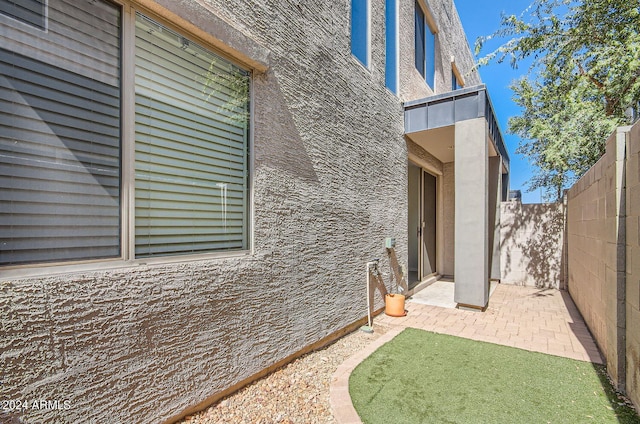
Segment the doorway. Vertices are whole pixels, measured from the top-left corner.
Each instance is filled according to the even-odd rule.
[[[408,184],[408,231],[409,289],[413,288],[424,279],[437,273],[436,259],[437,239],[437,177],[429,173],[419,166],[409,161]]]

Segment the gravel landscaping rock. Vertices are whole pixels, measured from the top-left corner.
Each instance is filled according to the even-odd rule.
[[[330,345],[301,357],[200,412],[186,417],[181,423],[185,424],[226,423],[243,424],[269,424],[273,423],[294,424],[336,423],[331,412],[329,393],[331,379],[338,366],[351,356],[386,332],[386,327],[376,326],[373,335],[358,330],[339,339]]]

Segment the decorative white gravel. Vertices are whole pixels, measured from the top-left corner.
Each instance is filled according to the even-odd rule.
[[[220,423],[247,424],[269,424],[274,423],[295,424],[336,423],[331,411],[329,393],[331,379],[338,366],[365,346],[386,332],[386,327],[376,326],[373,335],[358,330],[343,337],[328,346],[305,355],[234,393],[203,411],[186,417],[181,423],[188,424]]]

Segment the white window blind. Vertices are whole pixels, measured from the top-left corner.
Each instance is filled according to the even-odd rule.
[[[46,4],[45,0],[0,0],[0,13],[4,14],[13,18],[42,30],[46,29]]]
[[[138,13],[136,19],[136,60],[135,83],[136,96],[135,187],[135,257],[177,254],[188,254],[224,250],[247,249],[248,219],[247,207],[248,187],[248,113],[249,76],[247,72],[191,41]]]
[[[120,88],[117,76],[120,72],[120,8],[105,2],[65,2],[50,0],[49,31],[34,38],[24,38],[20,24],[15,29],[7,28],[0,49],[0,265],[94,259],[120,256]]]

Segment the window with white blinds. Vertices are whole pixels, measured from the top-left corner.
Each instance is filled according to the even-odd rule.
[[[247,249],[248,143],[248,109],[249,77],[248,73],[184,37],[138,13],[136,17],[136,85],[135,198],[135,257]]]
[[[35,31],[12,9],[0,8],[2,39],[0,46],[0,267],[110,259],[129,259],[248,249],[249,224],[249,73],[178,33],[132,10],[105,0],[47,0],[47,31]],[[134,63],[121,59],[126,46],[134,48]],[[135,193],[135,204],[121,201],[123,191]],[[122,22],[135,21],[135,31],[123,31]],[[133,173],[121,167],[122,162],[133,163]],[[134,21],[121,19],[127,13],[136,13]],[[121,75],[134,75],[131,81]],[[135,91],[135,96],[120,96]],[[133,119],[122,119],[125,113]]]
[[[23,35],[34,31],[22,24],[7,21],[0,49],[0,265],[7,265],[117,257],[121,255],[120,158],[120,90],[118,76],[120,72],[120,9],[108,3],[49,0],[49,31],[30,38]]]

